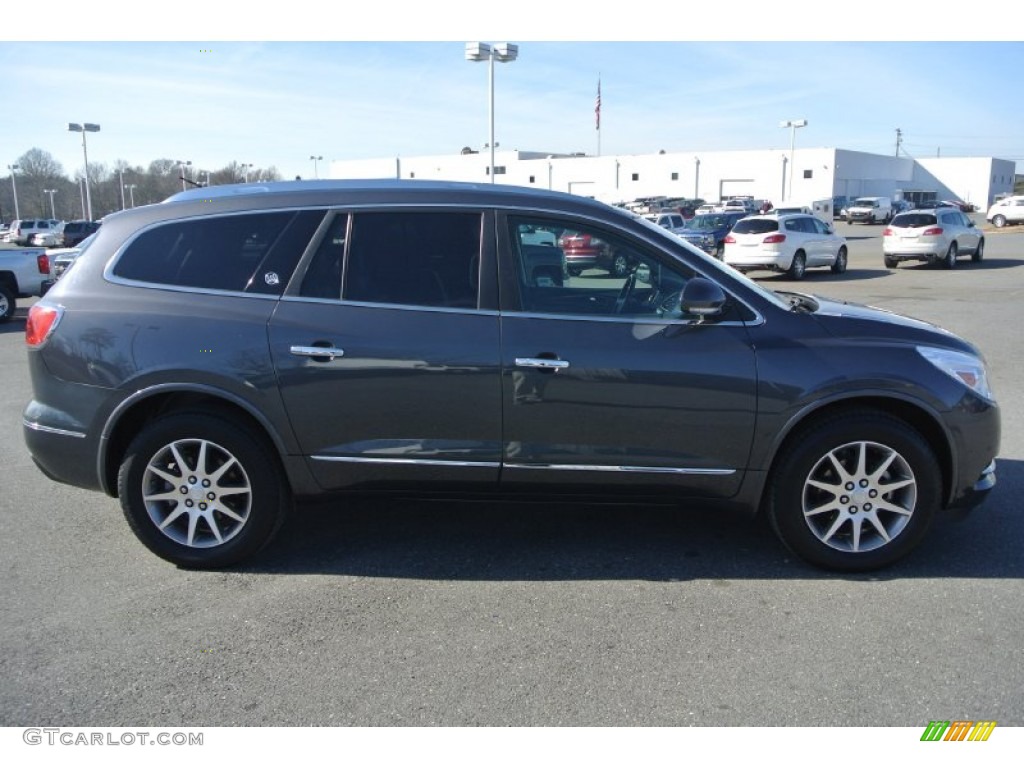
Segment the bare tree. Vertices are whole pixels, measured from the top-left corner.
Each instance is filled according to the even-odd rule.
[[[32,148],[21,156],[16,162],[20,167],[19,176],[28,179],[34,178],[47,182],[66,177],[63,167],[50,153],[38,148]]]

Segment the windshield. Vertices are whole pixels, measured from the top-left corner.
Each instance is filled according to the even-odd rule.
[[[870,198],[863,198],[861,199],[857,199],[853,204],[854,206],[863,207],[877,207],[877,200]]]

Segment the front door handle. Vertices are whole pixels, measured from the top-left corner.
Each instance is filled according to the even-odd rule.
[[[332,361],[336,357],[342,357],[344,354],[344,350],[338,348],[326,346],[310,346],[292,345],[289,350],[292,355],[315,358],[326,358],[327,361]]]
[[[569,361],[564,360],[540,358],[515,358],[515,365],[519,367],[540,368],[538,369],[557,371],[568,368],[570,365]]]

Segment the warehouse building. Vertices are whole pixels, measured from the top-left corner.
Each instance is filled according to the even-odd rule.
[[[791,161],[789,150],[762,150],[591,156],[519,151],[497,151],[495,157],[495,182],[579,194],[613,203],[645,197],[698,198],[715,201],[742,194],[777,202],[804,203],[838,196],[851,197],[874,195],[910,200],[959,199],[985,210],[999,194],[1013,193],[1015,162],[991,157],[940,157],[917,159],[868,153],[836,148],[797,148]],[[489,182],[490,154],[465,148],[459,154],[338,161],[330,163],[331,178],[391,178]]]

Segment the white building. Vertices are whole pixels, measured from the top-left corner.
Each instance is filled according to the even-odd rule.
[[[789,150],[764,150],[589,156],[499,150],[495,157],[496,179],[499,183],[563,191],[613,202],[627,201],[642,197],[702,198],[713,202],[734,195],[747,195],[776,202],[804,203],[839,196],[879,195],[912,200],[936,199],[960,199],[986,209],[998,193],[1013,193],[1015,162],[991,157],[938,157],[919,160],[833,148],[797,148],[791,168]],[[459,154],[341,161],[330,162],[330,178],[397,178],[489,182],[489,152],[464,152]]]

